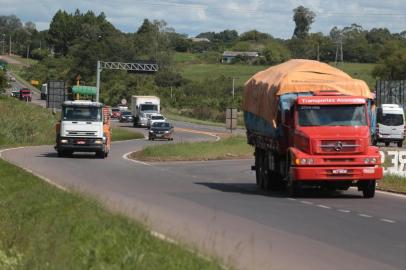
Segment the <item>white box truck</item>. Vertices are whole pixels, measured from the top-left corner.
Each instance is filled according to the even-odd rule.
[[[47,99],[47,95],[48,91],[47,88],[47,84],[45,83],[46,84],[42,84],[41,89],[41,100],[45,100]]]
[[[131,99],[131,104],[133,119],[134,127],[141,126],[147,126],[148,119],[154,114],[160,113],[160,101],[159,97],[153,96],[137,96],[133,95]]]

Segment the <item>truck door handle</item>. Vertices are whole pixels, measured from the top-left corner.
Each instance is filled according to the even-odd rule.
[[[86,122],[86,124],[92,124],[92,122]]]
[[[72,122],[73,124],[77,124],[79,122],[74,121],[76,122]]]

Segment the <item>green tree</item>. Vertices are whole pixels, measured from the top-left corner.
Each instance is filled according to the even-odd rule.
[[[386,45],[386,50],[382,53],[381,58],[378,65],[374,69],[372,73],[374,77],[386,80],[406,80],[406,44],[399,42],[391,42]]]
[[[291,57],[291,53],[289,49],[287,47],[280,43],[273,41],[269,41],[266,45],[264,50],[263,51],[263,55],[265,58],[267,63],[272,65],[281,63],[290,59]]]
[[[294,14],[293,16],[293,20],[295,23],[295,27],[293,35],[294,38],[304,39],[308,36],[311,24],[314,22],[316,16],[314,12],[309,9],[302,6],[299,6],[293,10]]]

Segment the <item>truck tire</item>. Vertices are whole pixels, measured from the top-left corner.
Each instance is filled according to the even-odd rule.
[[[256,180],[256,184],[259,189],[262,189],[264,186],[264,182],[263,163],[263,150],[256,148],[255,151],[255,164]]]
[[[403,141],[398,141],[397,144],[398,147],[402,148],[403,144]]]
[[[65,153],[65,152],[61,150],[57,150],[57,153],[58,157],[64,157]]]
[[[385,142],[385,146],[388,147],[390,144],[390,142]]]
[[[375,194],[376,185],[376,181],[374,180],[370,180],[368,181],[364,181],[362,184],[361,189],[362,187],[363,197],[366,198],[373,198]]]
[[[295,197],[299,196],[300,192],[300,188],[297,182],[298,181],[294,181],[292,176],[290,172],[291,164],[291,163],[290,159],[287,159],[286,168],[286,183],[287,181],[286,185],[287,195],[292,198]]]

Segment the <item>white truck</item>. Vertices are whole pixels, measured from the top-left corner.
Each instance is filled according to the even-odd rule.
[[[41,89],[41,100],[46,100],[47,98],[47,91],[48,93],[47,88],[47,84],[45,83],[46,84],[42,84]]]
[[[134,127],[141,126],[147,126],[148,120],[151,116],[151,115],[155,114],[160,113],[160,101],[159,97],[153,96],[137,96],[133,95],[131,99],[131,103],[133,119],[133,123]]]
[[[103,103],[81,100],[75,101],[65,101],[62,105],[61,120],[56,127],[56,142],[55,149],[60,157],[67,155],[71,155],[74,152],[95,152],[98,157],[104,158],[108,155],[110,148],[111,135],[110,130],[109,112],[107,107],[103,106]]]

